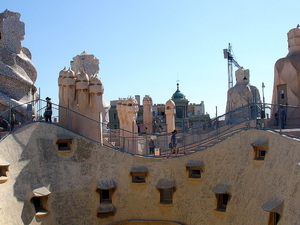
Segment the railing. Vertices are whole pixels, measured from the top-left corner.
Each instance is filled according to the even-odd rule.
[[[238,131],[252,128],[259,129],[271,129],[280,133],[284,132],[286,128],[296,128],[300,127],[300,108],[292,106],[264,104],[250,104],[212,119],[197,124],[189,128],[178,128],[178,132],[177,136],[179,151],[179,155],[188,154],[192,152],[198,151],[213,145]],[[109,129],[106,124],[101,122],[101,114],[96,118],[93,119],[68,108],[52,103],[52,123],[59,125],[92,140],[102,143],[108,147],[131,153],[136,155],[155,156],[149,152],[149,140],[153,138],[155,145],[160,151],[160,156],[169,156],[169,151],[168,144],[170,140],[171,134],[166,132],[167,128],[166,124],[162,123],[162,129],[152,130],[152,124],[140,124],[140,132],[132,132],[120,129]],[[19,126],[31,122],[43,122],[46,101],[39,99],[18,106],[14,105],[0,114],[8,122],[8,128],[1,131],[0,136],[1,139]],[[138,125],[132,122],[132,127]],[[145,127],[149,127],[147,132],[145,132]],[[133,127],[133,130],[139,130]],[[277,116],[274,115],[277,111]]]

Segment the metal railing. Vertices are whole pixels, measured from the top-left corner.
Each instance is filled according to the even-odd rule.
[[[259,129],[270,129],[283,134],[286,128],[296,128],[300,127],[300,108],[298,107],[283,105],[259,104],[250,104],[222,115],[194,125],[188,128],[176,128],[178,132],[177,136],[179,152],[180,155],[187,154],[204,149],[213,145],[233,134],[239,131],[252,128]],[[140,124],[141,129],[139,133],[121,129],[109,129],[106,124],[101,122],[101,114],[96,118],[92,119],[87,116],[65,107],[52,103],[52,123],[56,124],[90,139],[103,144],[108,147],[116,149],[137,155],[150,156],[155,156],[149,153],[149,140],[153,139],[155,144],[155,148],[159,149],[159,156],[169,156],[169,149],[168,144],[170,141],[171,134],[166,132],[167,128],[167,124],[162,123],[162,129],[153,130],[151,124]],[[46,101],[39,99],[24,104],[11,107],[0,114],[1,117],[6,120],[9,128],[1,130],[0,135],[1,139],[7,135],[19,126],[28,123],[44,121],[44,113],[46,105]],[[149,127],[148,133],[143,131],[144,127]],[[131,126],[138,126],[134,122]],[[131,130],[139,130],[134,128]]]

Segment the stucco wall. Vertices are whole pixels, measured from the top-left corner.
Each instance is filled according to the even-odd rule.
[[[155,220],[172,221],[188,225],[245,224],[254,225],[267,224],[269,214],[262,209],[262,205],[274,198],[284,199],[283,207],[279,224],[297,224],[300,215],[299,211],[300,205],[299,176],[300,172],[299,159],[300,144],[298,140],[285,137],[268,131],[252,130],[240,132],[212,147],[202,151],[180,157],[164,158],[142,157],[106,148],[55,125],[41,122],[35,122],[27,125],[16,130],[0,143],[0,158],[10,163],[7,182],[0,184],[0,224],[109,224],[132,220]],[[112,203],[116,209],[115,215],[104,219],[97,218],[97,211],[99,204],[99,195],[96,191],[98,181],[103,178],[113,178],[116,188],[112,197]],[[29,201],[33,197],[32,190],[40,186],[45,186],[51,193],[48,200],[49,215],[41,219],[35,217],[34,205]],[[159,179],[175,179],[175,189],[172,205],[163,205],[159,204],[160,194],[156,187]],[[231,186],[228,190],[231,196],[225,213],[216,212],[216,198],[212,189],[220,184],[225,184]],[[251,144],[261,137],[268,138],[268,149],[265,161],[260,164],[254,162],[254,152]],[[142,165],[148,167],[148,175],[144,184],[137,184],[131,183],[130,169],[135,165]],[[202,178],[197,180],[188,178],[188,172],[185,165],[191,160],[201,160],[203,164]],[[67,155],[58,154],[56,144],[57,138],[63,136],[73,137],[73,151]]]

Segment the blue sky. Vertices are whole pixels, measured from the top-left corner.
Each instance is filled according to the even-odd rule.
[[[1,11],[8,10],[21,13],[21,19],[25,24],[25,38],[21,45],[29,48],[32,54],[32,60],[38,71],[38,78],[35,84],[41,91],[41,97],[51,96],[54,103],[58,103],[58,89],[57,80],[59,72],[65,67],[69,67],[73,57],[85,51],[96,56],[100,61],[100,71],[98,75],[102,80],[105,89],[104,96],[106,101],[116,100],[120,97],[125,97],[137,95],[150,95],[155,103],[165,103],[176,90],[176,83],[179,79],[180,89],[191,103],[199,103],[203,100],[207,111],[213,118],[217,105],[219,115],[225,112],[228,85],[227,62],[223,56],[223,49],[227,48],[230,41],[237,61],[243,67],[250,70],[250,83],[255,86],[261,91],[262,82],[265,82],[265,96],[266,102],[271,102],[275,62],[280,58],[284,57],[288,54],[287,32],[300,22],[300,1],[296,0],[275,2],[270,0],[257,0],[249,1],[241,0],[217,1],[187,0],[183,1],[175,0],[129,0],[125,1],[109,0],[88,0],[82,1],[72,0],[53,0],[49,1],[33,0],[1,0]]]

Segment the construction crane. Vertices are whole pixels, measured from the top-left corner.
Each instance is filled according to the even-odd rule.
[[[243,67],[239,65],[237,61],[235,60],[234,55],[232,51],[232,47],[229,42],[228,47],[228,49],[223,49],[224,58],[227,59],[228,63],[228,88],[229,90],[232,86],[233,88],[233,69],[232,64],[234,64],[237,68],[242,69]]]

